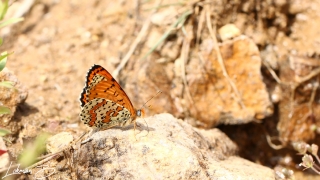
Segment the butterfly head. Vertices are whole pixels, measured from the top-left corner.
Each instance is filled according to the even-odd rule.
[[[136,112],[136,116],[138,117],[142,117],[146,114],[145,113],[144,109],[137,109]]]
[[[135,116],[138,117],[143,117],[145,115],[145,111],[144,111],[143,107],[149,108],[151,106],[146,106],[147,103],[155,97],[161,93],[162,93],[162,91],[158,91],[157,94],[144,103],[140,109],[135,109]]]

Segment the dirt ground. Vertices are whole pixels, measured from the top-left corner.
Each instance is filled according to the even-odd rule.
[[[144,27],[148,26],[127,62],[116,77],[136,107],[142,106],[148,99],[156,94],[158,90],[162,90],[162,95],[156,97],[148,104],[152,106],[146,114],[151,115],[156,113],[169,112],[180,118],[191,118],[189,113],[175,105],[175,97],[171,94],[174,87],[183,82],[171,82],[174,75],[175,61],[180,55],[184,39],[189,37],[184,36],[182,27],[183,22],[176,26],[164,42],[148,55],[149,51],[178,18],[190,10],[191,14],[185,21],[187,31],[194,28],[194,37],[201,20],[201,13],[209,3],[213,21],[217,29],[228,23],[233,23],[240,29],[241,33],[253,39],[260,51],[263,61],[267,61],[275,72],[284,80],[290,81],[292,74],[286,72],[286,68],[290,68],[289,56],[314,58],[315,64],[312,68],[320,66],[318,56],[320,52],[319,46],[320,36],[318,25],[320,21],[319,11],[320,2],[308,0],[303,2],[297,1],[233,1],[222,0],[204,1],[181,1],[174,3],[166,0],[160,1],[101,1],[97,0],[91,1],[77,0],[65,1],[41,0],[33,3],[30,9],[23,13],[25,18],[23,22],[13,26],[7,34],[1,51],[6,50],[14,53],[9,58],[7,66],[18,78],[28,91],[28,97],[25,103],[20,105],[14,117],[20,127],[15,133],[14,144],[8,147],[12,152],[18,152],[21,147],[19,140],[23,139],[34,138],[41,129],[53,134],[63,131],[71,131],[78,135],[88,128],[80,122],[79,117],[80,108],[78,99],[84,85],[86,73],[93,64],[101,65],[114,75],[117,73],[116,69],[126,57]],[[218,126],[223,130],[240,146],[240,155],[252,161],[274,168],[280,165],[290,167],[297,171],[296,179],[301,172],[297,166],[300,160],[295,151],[290,148],[278,151],[273,149],[267,144],[264,134],[251,138],[252,134],[260,133],[260,126],[267,126],[271,135],[277,134],[277,129],[285,129],[287,120],[282,127],[276,127],[278,113],[284,111],[279,103],[275,105],[275,116],[264,119],[263,123],[232,126]],[[262,70],[268,90],[273,91],[276,83],[263,65]],[[18,1],[12,4],[9,15],[22,10],[18,7],[25,6],[22,1]],[[303,172],[304,178],[314,179],[312,171]],[[317,134],[310,138],[306,138],[307,142],[317,142]],[[193,41],[190,49],[196,49],[198,41]],[[156,12],[164,12],[156,17],[151,16]],[[201,38],[209,36],[205,29]],[[291,135],[284,136],[288,139],[293,139]],[[146,23],[153,17],[150,24]],[[314,124],[319,124],[316,119]]]

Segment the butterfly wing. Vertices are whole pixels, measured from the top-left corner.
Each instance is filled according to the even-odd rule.
[[[80,98],[81,106],[82,106],[91,100],[95,99],[96,98],[103,98],[111,101],[121,105],[127,109],[129,110],[133,117],[136,113],[135,110],[130,100],[125,92],[117,82],[108,71],[101,66],[99,65],[94,65],[89,70],[87,75],[85,87],[82,92]]]
[[[133,120],[130,113],[127,109],[120,105],[116,103],[109,100],[107,100],[103,98],[95,98],[84,105],[81,110],[80,116],[82,121],[86,124],[92,127],[92,126],[100,128],[108,128],[119,125],[122,126],[131,124]]]
[[[130,100],[124,91],[121,87],[107,70],[102,67],[98,65],[93,65],[89,70],[87,75],[86,80],[85,86],[80,96],[81,110],[80,116],[82,121],[90,126],[109,128],[113,126],[119,125],[121,126],[130,124],[136,117],[138,112],[138,116],[140,116],[140,111],[135,111],[135,110]]]

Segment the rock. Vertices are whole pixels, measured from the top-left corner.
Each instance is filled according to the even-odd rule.
[[[282,145],[287,145],[292,142],[311,142],[318,135],[314,127],[319,126],[316,120],[320,118],[320,107],[317,101],[317,90],[319,86],[318,80],[319,78],[319,59],[318,55],[311,56],[305,55],[290,55],[288,63],[286,60],[280,64],[281,72],[279,77],[283,83],[289,84],[289,86],[281,86],[282,97],[278,107],[278,111],[280,115],[277,127],[279,134],[279,139]]]
[[[220,51],[223,61],[223,66],[219,63],[218,56],[214,49],[210,51],[207,49],[202,51],[203,65],[199,67],[199,60],[195,58],[191,60],[186,69],[189,69],[187,79],[190,88],[190,94],[193,101],[185,106],[190,111],[192,116],[204,123],[206,127],[212,127],[221,124],[242,124],[254,121],[260,121],[266,117],[273,114],[273,105],[270,100],[268,92],[261,73],[261,60],[259,51],[257,47],[251,39],[245,36],[240,36],[232,40],[227,41],[219,45]],[[228,75],[228,77],[224,74],[223,67]]]
[[[67,132],[62,132],[53,136],[48,139],[46,147],[48,152],[55,153],[59,151],[64,148],[65,148],[71,144],[73,140],[73,135],[71,133]]]
[[[21,103],[25,101],[27,97],[28,94],[26,88],[21,84],[17,78],[11,71],[6,68],[4,68],[0,73],[0,82],[3,81],[11,81],[13,84],[14,88],[11,89],[6,87],[0,86],[0,105],[6,106],[6,107],[10,108],[11,112],[10,114],[6,114],[1,116],[0,121],[0,126],[6,127],[8,128],[9,123],[14,114],[19,103]],[[10,126],[13,128],[18,128],[18,126],[11,124]],[[10,129],[13,134],[16,130],[12,129]]]
[[[56,156],[45,163],[32,169],[33,174],[27,175],[32,180],[35,176],[40,177],[46,176],[49,180],[58,178],[65,179],[241,179],[275,179],[273,170],[253,163],[236,156],[237,150],[237,146],[223,133],[219,129],[204,130],[195,128],[183,121],[175,118],[169,114],[162,114],[139,120],[138,126],[135,131],[131,125],[124,128],[114,128],[102,131],[95,132],[88,137],[82,145],[78,144],[65,149],[63,156]],[[47,174],[43,174],[43,167],[49,170]]]
[[[221,40],[222,38],[222,41],[224,41],[240,36],[241,34],[240,30],[233,24],[227,24],[223,26],[218,30]]]
[[[251,38],[242,35],[215,45],[211,38],[203,39],[198,50],[190,49],[190,54],[198,54],[189,56],[188,60],[183,60],[183,58],[176,58],[174,62],[158,63],[150,61],[139,65],[132,72],[124,73],[126,76],[123,80],[126,85],[124,88],[134,105],[142,105],[149,99],[155,95],[158,90],[164,92],[146,105],[151,105],[153,113],[168,112],[172,114],[176,117],[189,118],[192,125],[197,127],[210,128],[222,124],[244,124],[255,121],[260,122],[265,118],[273,114],[273,105],[261,72],[262,61],[258,47]],[[217,57],[215,49],[218,45],[222,58],[222,66]],[[224,72],[223,67],[228,75]]]
[[[74,160],[78,179],[97,179],[101,178],[106,179],[266,179],[275,179],[273,170],[253,163],[236,156],[237,147],[227,136],[218,129],[206,130],[200,130],[195,128],[183,121],[175,119],[172,115],[166,114],[161,114],[145,119],[148,124],[140,123],[144,121],[139,119],[139,127],[134,131],[132,126],[122,129],[118,128],[114,128],[103,131],[98,131],[91,136],[92,140],[82,145],[79,151],[75,151]]]

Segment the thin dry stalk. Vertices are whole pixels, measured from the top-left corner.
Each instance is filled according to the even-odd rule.
[[[180,59],[182,61],[181,64],[181,75],[184,85],[186,89],[186,93],[187,97],[192,104],[194,104],[194,102],[191,96],[190,91],[186,78],[185,64],[189,54],[190,48],[190,40],[186,37],[183,42],[182,51]]]
[[[197,46],[199,46],[199,42],[201,38],[202,31],[205,23],[205,16],[206,18],[205,14],[205,11],[201,11],[199,19],[198,27],[196,35],[196,49],[200,48]]]
[[[184,22],[188,16],[192,14],[192,10],[188,10],[186,11],[178,18],[176,22],[172,24],[169,28],[161,37],[156,43],[146,54],[142,59],[146,58],[148,56],[163,42],[170,34],[173,30],[177,29],[177,27],[179,24],[183,24],[180,22]]]
[[[295,92],[298,87],[305,82],[320,74],[320,68],[318,68],[314,70],[309,74],[308,75],[298,79],[294,84],[290,86],[291,88],[291,112],[293,112],[294,106],[294,104]],[[292,113],[291,115],[288,116],[291,117]]]
[[[142,40],[146,35],[151,23],[151,18],[148,18],[144,24],[143,25],[138,35],[130,47],[128,52],[127,53],[121,61],[117,68],[113,71],[113,77],[118,78],[116,77],[120,74],[119,73],[124,67],[127,63],[134,52],[136,48]],[[158,2],[158,6],[160,6],[162,2],[162,0],[159,0]],[[157,8],[152,12],[153,15],[156,11],[157,13],[158,8]]]
[[[143,25],[137,37],[134,41],[132,45],[131,45],[129,50],[115,70],[113,72],[113,77],[118,78],[116,77],[120,74],[119,73],[127,63],[134,52],[136,48],[143,38],[147,34],[147,30],[149,29],[151,23],[150,18],[143,24]]]
[[[215,45],[215,50],[217,54],[218,61],[222,69],[223,75],[227,80],[231,87],[235,93],[237,97],[237,100],[240,105],[242,108],[246,108],[243,102],[240,94],[237,88],[229,76],[225,67],[223,60],[218,44],[215,34],[216,34],[216,26],[212,27],[211,20],[211,15],[210,10],[208,4],[205,9],[206,13],[206,18],[207,26],[209,30],[210,35]]]
[[[28,167],[28,169],[31,169],[40,165],[46,162],[47,162],[52,159],[59,155],[60,156],[59,154],[64,152],[65,151],[70,149],[71,147],[72,149],[72,145],[77,143],[78,141],[82,139],[83,136],[87,134],[87,132],[86,132],[82,134],[78,139],[71,143],[68,147],[64,148],[61,150],[55,153],[50,154],[37,158],[40,159],[44,159]]]
[[[311,112],[312,115],[313,113],[313,109],[312,105],[314,101],[316,94],[316,92],[319,86],[319,82],[318,84],[319,80],[319,76],[318,75],[316,82],[313,83],[313,87],[312,92],[310,99],[308,103],[309,108]]]
[[[263,61],[263,63],[267,68],[269,72],[278,84],[280,84],[289,85],[284,82],[282,82],[275,72],[270,66],[268,63]]]
[[[269,134],[266,134],[267,143],[268,143],[270,147],[276,150],[279,150],[285,147],[286,146],[282,145],[285,144],[281,141],[280,141],[278,137],[270,137]],[[275,145],[272,141],[274,140],[279,140],[282,144],[278,145]]]

